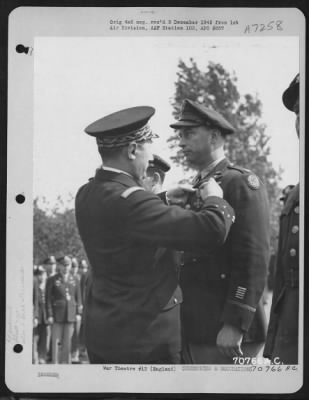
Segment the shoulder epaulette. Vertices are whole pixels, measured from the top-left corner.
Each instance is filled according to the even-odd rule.
[[[137,191],[141,191],[140,190],[144,191],[145,189],[139,186],[133,186],[135,187],[131,187],[125,190],[121,195],[121,197],[125,199],[127,198],[133,193]]]
[[[253,173],[250,170],[245,168],[236,166],[231,164],[230,164],[226,167],[229,169],[233,169],[238,171],[242,173]]]

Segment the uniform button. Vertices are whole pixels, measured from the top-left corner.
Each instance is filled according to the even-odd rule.
[[[299,206],[297,206],[294,208],[294,212],[297,214],[299,214]]]
[[[225,279],[226,278],[226,274],[222,273],[220,276],[221,279]]]
[[[299,231],[299,227],[296,225],[295,224],[292,228],[292,233],[294,234],[298,232]]]
[[[292,250],[291,248],[289,253],[291,254],[289,255],[293,257],[296,256],[296,252],[297,254],[296,249],[292,248]]]
[[[193,257],[192,262],[196,262],[197,260],[198,259],[194,258]]]
[[[174,304],[177,304],[178,302],[177,298],[174,298],[173,300]]]

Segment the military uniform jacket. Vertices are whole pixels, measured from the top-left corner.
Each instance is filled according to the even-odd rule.
[[[265,188],[258,178],[249,171],[242,168],[232,166],[225,158],[215,166],[213,170],[206,178],[213,176],[220,183],[224,193],[224,197],[235,210],[236,220],[231,229],[227,240],[221,248],[210,251],[206,246],[204,251],[185,252],[184,259],[184,265],[181,271],[181,286],[184,295],[183,310],[183,322],[185,335],[190,342],[202,344],[215,345],[218,332],[225,323],[235,326],[244,332],[244,341],[264,341],[266,334],[266,321],[261,298],[266,281],[267,269],[269,258],[269,239],[270,235],[268,202]]]
[[[280,320],[282,309],[282,305],[286,296],[288,291],[299,291],[299,185],[296,185],[288,195],[280,217],[280,230],[277,255],[277,259],[275,271],[274,289],[272,303],[271,311],[266,343],[264,351],[265,357],[271,358],[277,331],[278,324]],[[285,320],[287,332],[292,331],[297,331],[298,322],[298,304],[296,308],[295,302],[290,305],[285,302],[285,307],[290,310],[291,319]],[[291,323],[297,325],[290,327]],[[273,355],[278,357],[278,354]]]
[[[47,317],[54,317],[54,322],[63,323],[76,322],[76,314],[80,315],[82,311],[81,296],[80,285],[78,280],[71,275],[70,274],[66,282],[61,274],[57,274],[47,279],[46,291],[46,295]]]
[[[34,283],[33,290],[33,294],[34,314],[34,318],[38,319],[38,324],[47,324],[46,300],[46,292],[45,288],[41,288],[36,278],[34,278],[33,285]]]
[[[200,213],[184,210],[176,206],[168,206],[157,196],[142,189],[133,178],[127,175],[99,169],[96,173],[96,177],[80,189],[76,197],[76,217],[79,230],[91,267],[91,278],[87,284],[85,325],[86,345],[94,353],[111,362],[145,362],[163,358],[173,347],[178,348],[180,337],[180,320],[172,310],[182,301],[178,283],[178,262],[177,253],[165,249],[187,249],[220,246],[224,241],[234,216],[233,211],[224,200],[216,197],[209,198]]]

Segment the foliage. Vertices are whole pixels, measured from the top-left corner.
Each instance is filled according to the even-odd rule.
[[[204,105],[220,113],[236,128],[236,133],[228,137],[226,144],[226,152],[233,163],[251,170],[257,174],[264,182],[267,188],[270,203],[271,225],[272,230],[271,239],[272,250],[275,250],[278,231],[278,220],[281,206],[279,200],[281,190],[279,189],[280,175],[281,171],[276,171],[269,159],[270,149],[268,142],[270,138],[266,133],[266,125],[261,121],[262,115],[262,104],[257,94],[248,94],[242,95],[238,92],[236,75],[225,70],[222,65],[210,62],[204,71],[200,70],[195,61],[191,58],[188,64],[180,60],[178,65],[177,80],[175,84],[175,94],[172,103],[174,109],[173,114],[176,119],[179,114],[183,99],[189,99]],[[182,152],[177,148],[178,140],[175,133],[168,139],[170,148],[174,150],[173,160],[178,166],[182,166],[187,177],[192,176],[193,173],[186,164]]]
[[[56,204],[52,209],[48,211],[46,199],[38,198],[34,199],[34,210],[33,229],[34,241],[33,254],[34,264],[40,264],[47,256],[52,255],[58,257],[62,255],[71,255],[76,257],[79,259],[86,258],[85,252],[77,228],[75,217],[75,212],[73,208],[68,208],[61,197],[58,197]]]

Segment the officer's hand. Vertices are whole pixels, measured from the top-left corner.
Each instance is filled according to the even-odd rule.
[[[185,205],[188,201],[188,199],[189,195],[197,191],[190,186],[186,185],[179,185],[179,186],[169,189],[166,193],[166,197],[168,204],[173,205],[185,206]]]
[[[81,315],[77,314],[76,317],[76,322],[80,322],[81,320]]]
[[[34,318],[33,322],[33,326],[35,329],[38,325],[38,318]]]
[[[203,183],[199,188],[200,195],[202,199],[202,200],[206,200],[207,197],[212,196],[216,196],[222,198],[223,198],[223,190],[215,180],[214,178],[210,178],[210,179]]]
[[[53,317],[49,317],[47,323],[48,321],[48,324],[52,325],[54,322],[54,318]]]
[[[231,325],[225,324],[224,325],[217,335],[217,345],[221,353],[225,355],[230,358],[235,357],[243,356],[243,353],[241,349],[241,345],[243,337],[243,333],[237,328]]]

